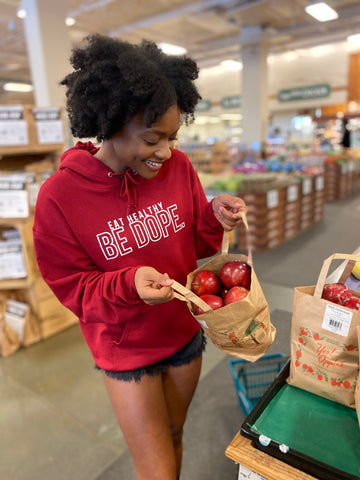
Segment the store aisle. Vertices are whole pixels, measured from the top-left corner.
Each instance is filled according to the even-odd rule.
[[[93,369],[93,362],[77,325],[55,336],[30,347],[22,349],[9,357],[0,359],[0,426],[2,434],[0,438],[0,480],[133,480],[133,470],[126,446],[117,425],[99,373]],[[293,290],[293,286],[311,284],[316,281],[323,260],[333,252],[350,253],[360,245],[360,194],[335,203],[326,204],[324,219],[291,241],[270,252],[254,254],[254,266],[270,306],[272,321],[277,329],[276,339],[269,352],[282,352],[288,356]],[[201,380],[190,410],[185,432],[183,480],[237,480],[237,466],[224,455],[225,449],[238,430],[244,417],[238,403],[224,354],[209,344],[205,354]]]

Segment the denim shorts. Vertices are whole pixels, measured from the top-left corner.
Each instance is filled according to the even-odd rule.
[[[101,370],[109,377],[119,380],[128,381],[134,380],[136,382],[140,380],[142,376],[146,375],[153,376],[158,373],[164,372],[171,366],[179,366],[190,363],[194,359],[201,356],[206,346],[206,338],[201,328],[194,337],[183,347],[179,351],[172,355],[155,363],[132,370],[122,371],[117,371],[105,370],[95,365],[96,369]]]

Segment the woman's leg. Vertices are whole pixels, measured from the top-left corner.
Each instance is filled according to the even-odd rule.
[[[177,469],[177,476],[180,476],[182,457],[182,443],[183,427],[186,419],[187,411],[194,394],[199,379],[202,359],[199,357],[187,364],[177,367],[170,367],[167,372],[163,375],[164,383],[165,396],[169,418],[170,428],[172,436],[175,453]]]
[[[182,447],[182,430],[187,410],[193,396],[199,377],[201,365],[201,358],[197,358],[188,364],[177,367],[170,367],[166,373],[151,377],[144,375],[139,382],[129,382],[121,381],[110,378],[104,374],[104,379],[115,414],[133,459],[138,480],[175,480],[180,475]]]

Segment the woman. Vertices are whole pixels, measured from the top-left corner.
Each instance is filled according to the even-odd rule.
[[[78,144],[63,154],[59,170],[45,182],[38,196],[34,226],[34,241],[39,267],[44,278],[61,302],[78,316],[82,331],[97,366],[101,371],[119,424],[132,456],[138,479],[174,480],[180,476],[182,449],[182,433],[187,411],[199,379],[202,352],[205,344],[200,327],[183,302],[173,298],[172,278],[185,285],[187,274],[197,267],[197,259],[211,256],[219,250],[224,230],[235,229],[246,206],[241,199],[224,194],[208,202],[195,172],[187,157],[174,147],[182,116],[186,122],[191,121],[199,95],[194,83],[198,73],[196,64],[190,58],[164,55],[151,41],[136,45],[97,35],[88,37],[86,47],[74,49],[71,59],[74,70],[62,82],[67,88],[67,106],[73,135],[80,138],[96,137],[101,143],[99,149],[90,142]]]

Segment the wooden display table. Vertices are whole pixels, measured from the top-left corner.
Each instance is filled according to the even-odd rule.
[[[269,480],[316,480],[314,477],[295,468],[270,455],[265,453],[260,450],[253,447],[251,440],[244,437],[238,432],[226,450],[226,456],[238,463],[246,467],[252,471],[265,477]]]

